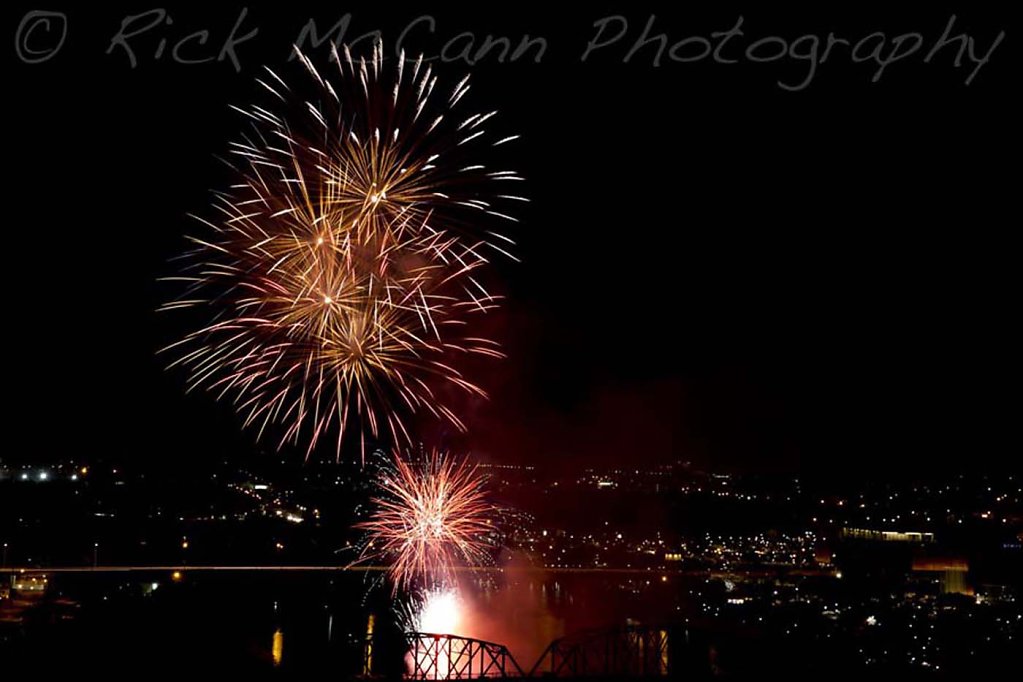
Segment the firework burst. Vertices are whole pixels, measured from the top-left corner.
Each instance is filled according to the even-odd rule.
[[[207,321],[167,349],[189,373],[188,389],[204,388],[230,400],[261,436],[272,423],[283,426],[279,444],[307,442],[307,456],[325,433],[335,430],[338,457],[346,434],[356,427],[364,454],[367,438],[412,443],[404,418],[424,412],[464,430],[464,424],[436,392],[438,381],[477,396],[486,394],[456,369],[455,357],[466,354],[502,357],[494,342],[466,333],[468,316],[493,309],[497,302],[480,281],[479,270],[488,263],[488,250],[508,254],[510,239],[481,226],[489,220],[514,220],[494,205],[525,200],[490,188],[522,179],[516,174],[469,161],[482,145],[499,146],[515,138],[491,136],[483,124],[494,114],[457,115],[456,109],[469,87],[465,79],[443,98],[430,67],[401,55],[392,69],[385,68],[382,47],[377,44],[370,59],[354,59],[347,49],[333,53],[331,75],[323,76],[306,56],[298,55],[311,76],[312,96],[303,96],[270,70],[259,81],[288,112],[287,116],[258,105],[241,112],[251,121],[251,132],[230,147],[238,182],[215,197],[215,219],[198,218],[204,233],[189,238],[194,248],[184,255],[184,270],[172,280],[185,283],[185,293],[161,308],[207,311]]]
[[[485,498],[484,480],[474,465],[433,451],[412,464],[401,457],[395,457],[393,464],[384,468],[377,482],[379,492],[371,501],[373,508],[370,518],[356,526],[368,532],[361,560],[379,559],[389,562],[393,589],[408,588],[417,582],[431,587],[446,581],[452,568],[461,565],[477,565],[489,561],[496,527],[491,520],[492,507]]]
[[[519,137],[491,134],[486,126],[497,113],[459,113],[458,107],[471,87],[466,76],[450,90],[440,88],[438,78],[422,56],[409,60],[400,52],[394,70],[385,68],[382,43],[376,43],[371,59],[353,58],[347,47],[331,52],[338,77],[336,87],[303,54],[295,52],[320,88],[320,106],[306,105],[312,115],[301,120],[305,126],[303,135],[317,141],[315,145],[291,145],[293,131],[278,119],[268,121],[257,112],[253,122],[262,129],[270,128],[266,137],[283,139],[289,143],[285,150],[269,145],[244,150],[262,155],[266,161],[287,163],[298,157],[324,174],[330,185],[333,205],[349,211],[363,231],[386,239],[396,219],[414,215],[413,227],[428,226],[427,217],[459,235],[472,258],[486,261],[488,250],[514,258],[508,250],[514,242],[498,230],[480,229],[481,223],[517,222],[507,208],[528,200],[513,191],[522,178],[516,171],[498,169],[480,161],[490,155],[486,148],[501,147]],[[276,97],[287,102],[291,90],[269,70],[270,80],[260,82]]]

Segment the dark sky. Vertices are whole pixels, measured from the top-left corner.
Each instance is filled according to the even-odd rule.
[[[257,450],[229,409],[205,395],[184,396],[182,376],[165,372],[154,351],[184,331],[153,312],[168,293],[155,282],[181,247],[189,212],[202,213],[225,176],[216,159],[242,125],[228,104],[243,105],[261,96],[252,80],[263,63],[280,68],[301,28],[313,16],[324,29],[351,10],[353,36],[378,27],[390,41],[414,16],[434,14],[438,31],[413,44],[433,51],[460,32],[545,36],[549,46],[540,63],[485,61],[472,69],[474,109],[501,109],[500,126],[524,136],[513,156],[533,200],[516,231],[522,265],[502,264],[499,278],[509,304],[488,323],[511,357],[475,377],[494,397],[489,403],[462,405],[472,433],[460,440],[426,429],[426,439],[457,444],[496,461],[649,465],[681,458],[718,470],[828,472],[846,476],[971,467],[1018,470],[1018,227],[1018,117],[1013,31],[968,87],[969,63],[954,69],[951,52],[924,65],[920,56],[890,66],[878,83],[869,82],[877,66],[835,58],[800,92],[785,92],[776,82],[799,82],[807,70],[801,63],[653,64],[650,49],[621,62],[651,13],[673,40],[730,29],[740,14],[750,37],[920,32],[930,48],[953,13],[984,50],[1008,23],[1007,11],[952,4],[893,15],[881,5],[852,14],[793,13],[741,5],[677,3],[673,12],[633,3],[605,3],[561,16],[518,4],[455,12],[419,3],[418,9],[291,3],[250,8],[245,27],[259,27],[259,36],[238,48],[241,74],[228,62],[188,66],[152,57],[160,41],[209,27],[211,45],[222,43],[241,6],[222,3],[167,8],[174,23],[137,38],[139,66],[130,68],[124,51],[104,54],[123,17],[150,5],[98,9],[67,2],[69,34],[59,54],[42,64],[26,65],[7,48],[6,292],[6,455],[39,459],[82,453],[188,461],[220,454],[245,457]],[[579,63],[595,20],[615,13],[630,18],[629,38]],[[5,9],[8,44],[30,6]],[[465,64],[448,64],[440,72],[452,84],[467,70]]]

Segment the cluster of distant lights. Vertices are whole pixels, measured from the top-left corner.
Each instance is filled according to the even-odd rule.
[[[34,481],[39,482],[48,482],[58,479],[49,470],[43,469],[35,472],[23,471],[17,476],[18,480],[24,482]],[[79,480],[88,473],[88,467],[83,467],[78,470],[66,478],[74,482]]]
[[[249,482],[242,484],[228,484],[229,488],[257,502],[259,506],[259,512],[263,515],[285,520],[290,523],[299,524],[303,523],[310,511],[305,505],[288,502],[289,492],[285,491],[275,493],[268,483]],[[312,509],[311,514],[314,519],[320,519],[320,513],[318,509]]]
[[[942,498],[962,493],[967,489],[961,484],[938,486],[916,485],[901,491],[887,488],[882,491],[863,492],[848,498],[833,496],[825,498],[812,497],[808,501],[819,503],[820,512],[809,521],[814,524],[840,524],[850,520],[887,524],[912,522],[928,524],[942,522],[961,526],[971,518],[1008,524],[1012,522],[1012,515],[999,513],[998,508],[1003,505],[1017,505],[1023,502],[1023,487],[1017,477],[1009,476],[992,485],[986,480],[975,492],[986,497],[980,509],[954,509]],[[563,481],[550,481],[547,492],[558,492],[565,484],[601,490],[634,489],[660,481],[674,474],[672,466],[653,470],[621,469],[602,470],[587,468],[582,475]],[[664,489],[691,495],[709,495],[743,502],[769,502],[775,500],[793,503],[803,494],[798,479],[793,479],[795,496],[783,494],[777,495],[740,489],[741,482],[723,474],[711,474],[705,482],[686,482]],[[901,503],[907,506],[915,500],[911,508],[893,509],[894,504]],[[513,469],[518,467],[495,467],[494,471],[501,468]]]
[[[905,652],[909,664],[939,670],[940,666],[933,655],[940,652],[941,648],[934,640],[935,620],[946,607],[940,609],[931,597],[926,596],[911,603],[902,606],[899,610],[908,611],[907,631],[913,631],[915,624],[920,626],[912,636],[912,640],[906,642],[912,649]],[[994,617],[993,622],[998,626],[997,633],[1005,638],[1006,642],[1011,642],[1016,638],[1014,625],[1023,619],[1023,614],[1016,614],[1014,618]],[[875,652],[867,653],[864,649],[860,649],[860,654],[865,656],[865,661],[868,665],[880,663],[893,655],[889,651],[890,646],[879,653]],[[993,601],[991,597],[977,594],[975,603],[979,606],[995,601],[1014,603],[1014,596]],[[865,623],[870,626],[881,626],[880,621],[874,616],[869,616]],[[989,634],[984,637],[985,643],[990,643],[993,637]],[[976,612],[969,611],[965,614],[972,620]],[[977,650],[971,647],[970,655],[977,655]],[[926,622],[919,623],[920,619]]]
[[[885,626],[892,633],[902,633],[904,648],[889,637],[884,645],[874,652],[860,647],[859,652],[865,665],[874,665],[903,656],[910,665],[939,670],[942,664],[940,646],[934,641],[942,627],[935,620],[949,606],[940,606],[933,596],[907,594],[902,597],[892,595],[894,610],[889,614],[891,621],[869,611],[866,606],[880,606],[876,602],[844,605],[811,593],[801,592],[798,583],[776,587],[767,594],[737,594],[735,584],[726,579],[725,585],[728,595],[721,604],[717,598],[698,589],[687,590],[690,597],[705,598],[700,600],[700,610],[705,614],[720,618],[730,612],[742,622],[764,623],[766,613],[758,616],[758,609],[769,606],[773,609],[785,603],[800,603],[819,606],[822,617],[835,621],[847,613],[865,627],[878,628]],[[998,630],[985,635],[979,644],[990,643],[998,636],[1008,643],[1017,639],[1016,629],[1023,618],[1023,613],[1012,616],[997,616],[992,619]],[[805,636],[831,638],[835,633],[797,621],[776,622],[785,636],[794,636],[801,632]],[[1003,595],[999,598],[988,595],[978,595],[974,603],[978,606],[998,601],[1008,604],[1015,603],[1015,596]],[[899,612],[908,613],[904,631],[899,624],[903,620],[898,617]],[[981,612],[970,609],[965,614],[971,620]],[[970,655],[977,656],[979,651],[971,646]],[[709,586],[715,580],[707,579],[703,582]]]
[[[629,539],[621,531],[609,529],[603,534],[541,530],[534,532],[521,529],[513,536],[519,546],[540,556],[547,568],[606,568],[610,566],[600,552],[623,549],[632,554],[660,558],[666,563],[686,561],[711,561],[724,566],[751,554],[757,558],[747,557],[746,561],[780,563],[795,566],[830,564],[833,557],[823,560],[817,558],[815,548],[818,538],[812,531],[769,537],[763,533],[746,536],[719,536],[708,533],[701,539],[667,544],[657,531],[654,538]],[[565,552],[590,548],[598,553],[590,563],[566,563]],[[629,561],[624,568],[632,568],[633,564]],[[647,570],[654,570],[652,566],[644,565]]]

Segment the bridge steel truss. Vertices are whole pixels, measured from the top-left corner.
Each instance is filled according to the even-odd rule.
[[[421,680],[465,680],[489,678],[525,677],[524,673],[506,647],[502,645],[477,639],[436,634],[412,632],[406,634],[407,652],[406,656],[407,668],[406,679]]]
[[[628,626],[607,630],[585,631],[555,640],[546,649],[529,672],[530,677],[661,677],[673,675],[673,648],[685,640],[685,632],[675,628]]]
[[[529,671],[523,671],[505,646],[487,641],[449,635],[413,632],[405,634],[405,680],[467,680],[491,678],[590,677],[665,677],[673,675],[675,652],[689,640],[684,629],[672,627],[627,626],[608,630],[590,630],[553,640]]]

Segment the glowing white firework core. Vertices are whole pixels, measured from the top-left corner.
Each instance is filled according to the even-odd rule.
[[[462,622],[462,605],[455,589],[443,588],[429,591],[418,616],[417,631],[435,634],[452,634],[457,635]]]
[[[418,606],[418,612],[413,612],[410,619],[413,631],[433,635],[447,635],[462,636],[463,618],[463,605],[456,589],[449,587],[434,587],[422,595],[422,600]],[[416,671],[416,676],[427,679],[449,679],[452,671],[452,661],[462,659],[465,645],[457,640],[445,640],[437,638],[430,638],[427,642],[416,640],[406,659],[410,667]]]

